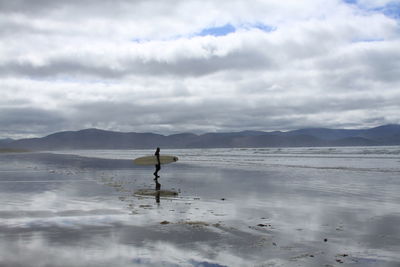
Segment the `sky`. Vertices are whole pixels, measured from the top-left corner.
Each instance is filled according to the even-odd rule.
[[[199,133],[250,130],[289,130],[308,127],[348,128],[367,128],[391,123],[400,124],[400,0],[204,0],[69,0],[0,0],[0,138],[38,137],[59,131],[92,128],[129,132],[152,132],[166,134],[185,132]]]

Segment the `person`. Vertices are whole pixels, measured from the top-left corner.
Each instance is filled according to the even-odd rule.
[[[157,164],[155,166],[155,173],[154,171],[155,180],[159,178],[160,176],[159,177],[158,173],[161,168],[160,157],[160,149],[161,148],[157,147],[156,151],[154,155],[155,155],[157,160]]]

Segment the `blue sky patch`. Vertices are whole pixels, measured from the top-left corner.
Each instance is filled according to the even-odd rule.
[[[203,36],[209,36],[207,35],[216,36],[222,36],[227,35],[236,31],[236,28],[230,24],[225,24],[227,25],[217,27],[213,27],[204,29],[199,33],[196,35]]]
[[[389,3],[389,4],[382,8],[382,11],[386,16],[391,17],[396,19],[400,19],[400,3],[396,3],[392,2],[394,3]]]
[[[198,36],[216,36],[216,37],[228,35],[228,34],[236,32],[239,29],[249,30],[252,29],[258,29],[265,32],[271,32],[276,30],[276,27],[270,26],[262,23],[246,24],[240,25],[237,27],[233,26],[233,25],[229,23],[222,26],[219,26],[206,28],[197,33],[186,35],[177,35],[163,40],[169,41],[170,40],[174,40],[182,38],[188,38]],[[152,40],[137,38],[132,38],[130,41],[134,43],[143,43],[151,41]]]
[[[369,11],[382,13],[387,16],[396,19],[400,19],[400,3],[393,3],[393,2],[381,7],[377,7],[369,10]]]
[[[200,32],[195,35],[198,36],[206,36],[210,35],[213,36],[224,36],[234,32],[238,29],[231,24],[225,24],[225,25],[217,27],[213,27],[204,29]],[[271,26],[260,23],[256,23],[254,24],[242,25],[238,27],[241,28],[247,29],[256,28],[266,32],[270,32],[276,30],[276,28]]]
[[[382,13],[387,16],[396,19],[400,19],[400,4],[398,1],[394,1],[387,4],[383,6],[379,6],[374,8],[367,8],[361,4],[358,3],[358,0],[343,0],[343,2],[356,5],[361,9],[372,12],[377,12]]]
[[[265,24],[259,23],[254,24],[250,25],[251,28],[256,28],[263,31],[268,32],[270,32],[276,30],[276,27],[273,27]]]

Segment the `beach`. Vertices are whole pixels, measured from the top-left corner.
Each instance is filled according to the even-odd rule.
[[[161,150],[161,152],[178,156],[179,162],[161,166],[158,192],[153,178],[154,166],[135,166],[131,160],[155,152],[150,150],[106,150],[23,153],[0,153],[0,266],[195,266],[199,267],[248,266],[400,266],[400,158],[400,146],[387,147],[325,148],[223,149]]]

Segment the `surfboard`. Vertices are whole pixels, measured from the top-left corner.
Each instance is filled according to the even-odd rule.
[[[150,155],[152,156],[146,156],[137,158],[133,160],[134,163],[138,165],[156,165],[157,163],[157,159],[155,155]],[[178,161],[178,157],[169,155],[160,155],[160,162],[161,164],[165,164],[172,163]]]

